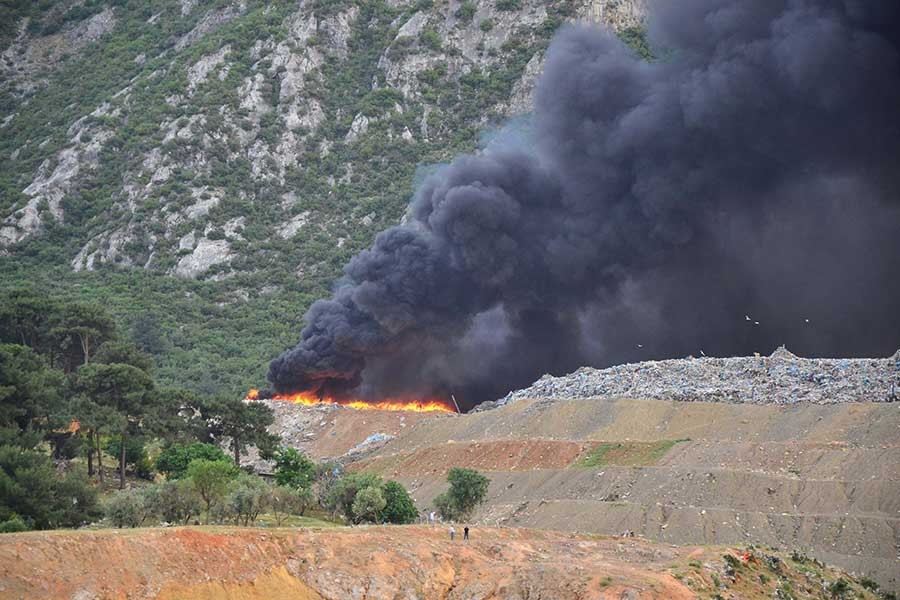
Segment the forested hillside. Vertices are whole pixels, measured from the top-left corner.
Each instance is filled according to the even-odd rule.
[[[0,10],[0,288],[24,288],[62,300],[103,304],[124,327],[125,333],[154,358],[159,382],[206,392],[239,393],[263,381],[268,360],[296,341],[304,312],[312,301],[326,294],[348,258],[369,244],[377,232],[401,220],[416,185],[433,165],[477,148],[494,127],[529,111],[532,87],[551,36],[567,20],[607,22],[639,52],[647,53],[641,31],[641,0],[275,0],[125,0],[6,1]]]

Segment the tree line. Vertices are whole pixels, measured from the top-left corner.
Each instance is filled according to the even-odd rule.
[[[270,408],[228,396],[206,396],[184,390],[159,387],[153,379],[154,360],[139,345],[141,341],[128,338],[101,305],[60,301],[34,289],[17,289],[0,294],[0,530],[8,520],[33,528],[75,526],[98,516],[97,491],[105,485],[104,453],[115,457],[119,489],[126,487],[126,471],[152,478],[152,465],[147,457],[146,446],[197,442],[227,447],[237,468],[249,445],[271,455],[279,440],[266,429],[274,421]],[[75,470],[76,458],[84,461],[83,471]]]
[[[272,515],[277,524],[312,507],[351,524],[369,522],[414,523],[420,515],[404,486],[371,473],[346,472],[337,462],[316,463],[293,448],[280,447],[280,439],[267,431],[274,419],[269,407],[228,396],[208,396],[157,385],[153,376],[154,360],[144,349],[159,333],[145,327],[130,336],[123,333],[101,305],[60,301],[30,288],[0,293],[0,531],[80,526],[104,517],[115,526],[136,526],[158,522],[181,524],[197,522],[251,525],[264,513]],[[487,493],[488,479],[469,469],[452,469],[448,478],[450,489],[435,500],[435,507],[447,521],[468,518]],[[250,445],[274,465],[272,481],[265,480],[240,464]],[[114,457],[119,491],[101,503],[102,491],[114,482],[107,480],[104,456]],[[126,490],[126,474],[145,483]]]

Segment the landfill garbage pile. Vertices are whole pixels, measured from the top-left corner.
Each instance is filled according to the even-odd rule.
[[[887,402],[900,401],[900,349],[892,357],[881,359],[826,359],[797,357],[782,346],[769,356],[718,358],[709,357],[676,359],[619,365],[601,370],[585,367],[562,377],[545,375],[528,388],[512,392],[500,400],[484,403],[474,410],[479,411],[498,407],[522,399],[579,399],[601,397],[623,397],[664,400],[766,404],[791,404],[803,402],[822,404],[853,402]]]

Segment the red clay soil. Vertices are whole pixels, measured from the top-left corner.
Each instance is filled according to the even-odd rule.
[[[161,598],[166,599],[225,598],[234,599],[293,598],[307,600],[359,598],[494,599],[537,597],[560,599],[603,598],[693,598],[696,594],[672,575],[673,565],[684,565],[700,550],[656,545],[633,539],[597,538],[530,530],[475,528],[470,544],[458,538],[451,544],[445,529],[420,526],[390,527],[371,526],[348,529],[315,530],[214,528],[192,528],[49,532],[0,535],[0,597],[26,600],[50,598]]]
[[[507,440],[455,443],[448,443],[390,455],[381,455],[352,464],[351,469],[379,473],[387,477],[412,477],[446,473],[452,467],[464,467],[489,471],[527,471],[539,469],[561,469],[572,465],[578,457],[595,448],[599,442],[577,442],[539,439],[535,440]]]

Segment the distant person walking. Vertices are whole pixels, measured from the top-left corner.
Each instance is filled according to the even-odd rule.
[[[431,511],[428,517],[430,523],[433,528],[435,526],[436,516],[435,512]]]
[[[464,529],[464,541],[468,541],[469,539],[469,528],[467,525]]]
[[[455,532],[454,528],[452,525],[449,527],[449,531],[450,539],[452,542],[454,540]]]

